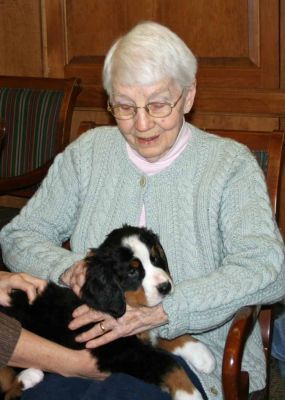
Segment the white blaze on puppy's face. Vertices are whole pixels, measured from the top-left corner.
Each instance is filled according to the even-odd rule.
[[[148,247],[144,243],[139,240],[138,236],[134,235],[124,239],[122,244],[127,247],[131,249],[135,257],[140,260],[145,272],[145,275],[142,284],[145,294],[147,300],[148,306],[154,306],[160,303],[166,294],[170,293],[173,289],[173,284],[171,279],[167,273],[163,270],[157,266],[153,265],[150,259],[150,253]],[[159,289],[165,284],[169,289],[167,293],[163,293],[163,290]]]

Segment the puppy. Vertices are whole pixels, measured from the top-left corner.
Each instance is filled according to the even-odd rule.
[[[125,225],[121,228],[112,231],[97,249],[91,249],[85,259],[86,267],[86,281],[81,290],[81,298],[77,297],[69,288],[62,287],[50,282],[44,292],[30,305],[24,292],[16,291],[12,293],[12,307],[2,307],[1,311],[19,320],[23,327],[41,336],[73,349],[82,349],[85,345],[75,341],[75,336],[89,328],[84,327],[74,332],[67,328],[72,318],[72,313],[75,308],[84,303],[95,309],[109,314],[118,319],[125,313],[127,303],[133,307],[144,306],[152,307],[162,302],[165,297],[173,291],[173,283],[170,276],[166,257],[157,235],[147,229]],[[212,354],[207,347],[187,334],[170,341],[151,337],[147,333],[121,338],[103,346],[90,350],[102,372],[114,373],[119,372],[129,374],[146,382],[158,385],[161,389],[169,392],[174,400],[201,400],[202,398],[184,371],[169,352],[180,355],[199,371],[209,373],[215,368],[215,361]],[[18,398],[19,386],[25,389],[42,380],[41,371],[25,370],[18,380],[18,386],[12,378],[9,391],[6,372],[6,382],[2,383],[0,374],[0,385],[6,393],[6,399]]]

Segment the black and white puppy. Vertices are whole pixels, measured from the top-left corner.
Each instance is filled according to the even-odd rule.
[[[25,293],[20,291],[12,292],[12,307],[0,307],[1,311],[21,321],[23,327],[41,336],[73,349],[82,349],[85,345],[75,341],[75,336],[91,327],[86,326],[74,332],[67,327],[72,318],[73,309],[85,303],[94,308],[109,314],[116,318],[125,314],[127,304],[135,307],[144,305],[152,307],[162,302],[165,296],[173,292],[173,283],[170,276],[166,257],[157,235],[146,229],[125,225],[121,228],[112,231],[98,248],[90,250],[85,259],[86,267],[86,281],[81,291],[80,299],[69,288],[61,287],[51,282],[33,304],[29,304]],[[180,355],[197,369],[202,372],[210,373],[215,368],[215,359],[206,346],[187,335],[181,336],[173,340],[151,339],[145,334],[121,338],[103,346],[90,350],[102,372],[114,373],[119,372],[128,374],[157,385],[170,393],[174,400],[201,400],[202,398],[184,371],[169,352]],[[25,370],[19,379],[23,388],[28,387],[30,379],[35,383],[42,379],[41,371]],[[0,372],[0,385],[9,393],[9,384],[1,382],[1,374],[4,370],[7,381],[7,366]],[[13,392],[19,392],[14,380],[10,386],[10,399]]]

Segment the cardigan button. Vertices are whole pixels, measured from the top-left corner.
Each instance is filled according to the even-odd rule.
[[[140,179],[140,185],[141,187],[145,187],[146,183],[146,177],[144,176],[143,175]]]
[[[213,387],[210,388],[210,392],[215,396],[219,395],[217,394],[219,393],[217,388],[213,386]]]

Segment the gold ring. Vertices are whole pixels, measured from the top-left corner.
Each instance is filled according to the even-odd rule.
[[[104,334],[106,330],[103,324],[103,321],[100,321],[99,325],[103,333]]]

